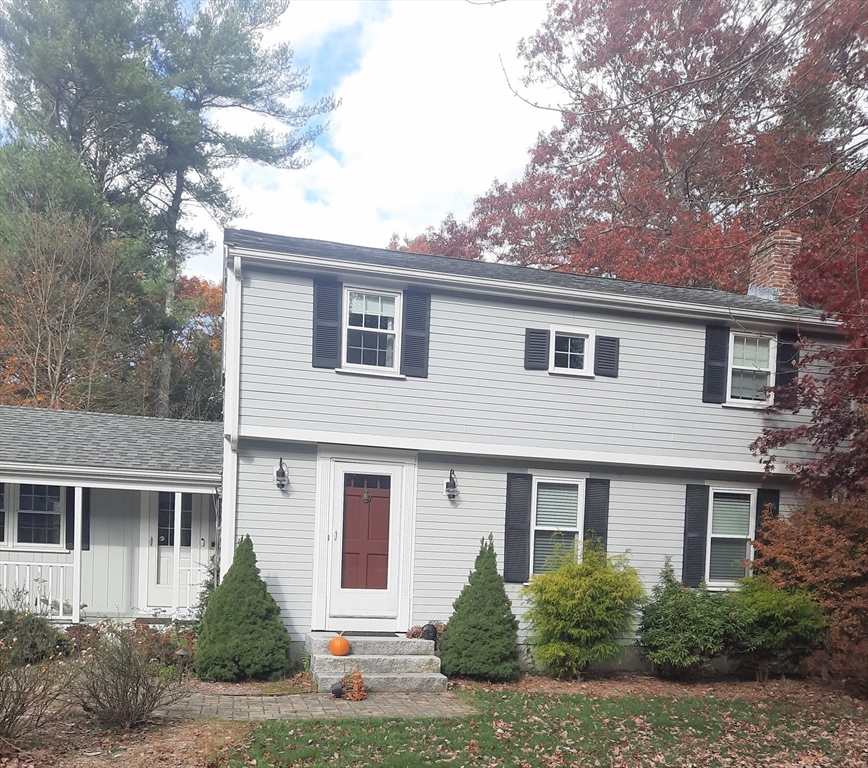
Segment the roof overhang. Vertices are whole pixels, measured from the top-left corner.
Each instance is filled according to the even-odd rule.
[[[31,464],[0,461],[0,481],[14,483],[27,483],[145,491],[159,490],[186,493],[214,493],[221,483],[221,475],[166,472],[157,473],[138,470]]]
[[[454,291],[549,303],[581,305],[600,309],[708,321],[736,320],[760,326],[767,325],[772,328],[788,327],[821,330],[827,333],[836,333],[837,323],[833,320],[822,320],[818,317],[801,317],[778,311],[723,307],[629,295],[620,295],[570,288],[421,270],[417,268],[401,267],[315,256],[287,251],[282,252],[234,246],[230,244],[227,248],[227,262],[231,269],[233,257],[272,267],[289,266],[312,272],[325,270],[347,274],[373,275],[420,286],[436,286]]]

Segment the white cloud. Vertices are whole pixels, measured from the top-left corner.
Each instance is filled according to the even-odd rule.
[[[469,213],[474,197],[484,192],[495,177],[508,181],[519,177],[536,134],[555,123],[554,114],[534,109],[510,93],[502,66],[516,85],[523,69],[514,52],[519,39],[535,32],[545,15],[545,3],[518,0],[482,6],[465,2],[436,0],[391,3],[386,14],[382,5],[353,2],[308,2],[294,1],[283,25],[297,52],[313,62],[340,60],[318,48],[344,38],[348,29],[363,39],[353,41],[361,57],[344,73],[310,71],[311,80],[338,78],[336,93],[344,103],[330,119],[329,137],[312,152],[310,166],[302,171],[277,171],[244,164],[226,176],[247,214],[234,225],[273,233],[385,247],[393,231],[413,236],[451,211],[460,219]],[[192,260],[188,270],[218,280],[220,271],[219,248],[213,254]],[[209,228],[216,243],[223,237],[214,224]]]

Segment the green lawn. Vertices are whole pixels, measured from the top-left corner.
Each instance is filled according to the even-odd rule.
[[[807,701],[798,696],[778,693],[759,699],[669,698],[658,696],[625,696],[614,698],[476,691],[465,693],[479,710],[479,715],[449,720],[274,721],[255,726],[251,742],[234,756],[229,765],[244,768],[251,766],[374,766],[395,767],[443,764],[454,766],[514,766],[518,768],[569,766],[734,766],[828,766],[836,768],[864,768],[868,763],[868,725],[863,707],[844,697],[816,696]]]

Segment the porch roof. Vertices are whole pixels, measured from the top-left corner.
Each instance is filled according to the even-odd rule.
[[[198,422],[113,414],[7,406],[0,406],[0,471],[4,476],[50,474],[58,480],[71,477],[92,478],[120,478],[158,481],[170,485],[185,483],[212,486],[220,482],[223,445],[223,424],[218,422]]]

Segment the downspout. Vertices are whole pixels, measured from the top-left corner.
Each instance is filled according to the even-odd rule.
[[[220,562],[219,577],[221,581],[232,562],[236,540],[238,445],[240,411],[239,404],[240,382],[241,279],[242,273],[241,255],[235,255],[232,259],[232,268],[230,273],[228,247],[224,247],[225,283],[224,308],[224,432],[220,543]]]

